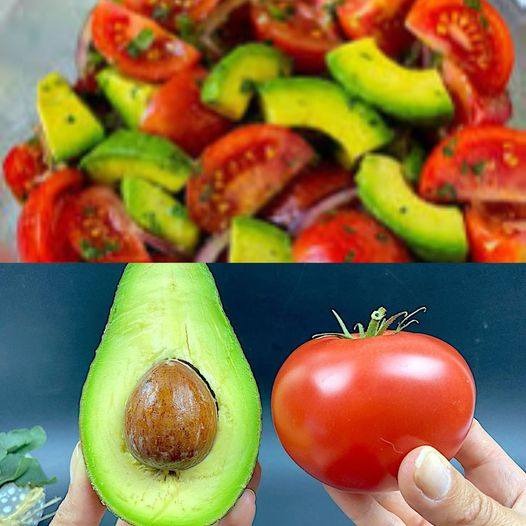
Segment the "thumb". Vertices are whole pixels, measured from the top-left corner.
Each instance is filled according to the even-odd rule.
[[[468,481],[437,451],[430,447],[421,447],[411,452],[403,461],[399,471],[399,485],[401,493],[408,504],[425,519],[435,526],[525,526],[523,520],[513,511],[504,507],[478,490],[473,484]]]

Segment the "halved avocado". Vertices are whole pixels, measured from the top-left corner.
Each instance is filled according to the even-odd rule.
[[[338,47],[327,55],[328,68],[333,76],[351,96],[360,98],[380,109],[385,113],[404,121],[420,124],[435,125],[451,119],[454,113],[454,105],[438,71],[434,69],[425,70],[407,69],[385,55],[372,38],[365,38]]]
[[[187,208],[164,190],[144,179],[135,177],[130,178],[125,177],[121,185],[121,194],[126,208],[131,217],[144,229],[170,242],[180,251],[186,254],[192,254],[199,240],[200,232],[196,224],[189,218]]]
[[[261,430],[261,406],[257,385],[235,334],[223,310],[214,280],[208,268],[203,264],[128,265],[118,288],[107,326],[84,385],[80,406],[80,433],[84,458],[91,482],[103,502],[117,515],[133,526],[201,526],[213,524],[230,510],[250,480],[257,459]],[[217,431],[212,448],[203,460],[195,466],[175,472],[148,467],[131,455],[125,435],[125,419],[128,414],[127,403],[146,373],[167,361],[186,364],[205,381],[217,404]]]
[[[393,133],[375,110],[363,102],[350,99],[341,87],[330,81],[316,78],[296,77],[285,79],[275,79],[263,84],[259,88],[265,120],[270,123],[284,126],[314,129],[326,134],[340,144],[344,151],[345,164],[352,165],[363,155],[387,145],[394,137]]]
[[[290,74],[291,66],[290,60],[278,50],[269,45],[260,43],[250,43],[237,47],[227,55],[214,67],[204,83],[202,88],[201,97],[204,104],[208,105],[216,111],[226,117],[236,121],[242,119],[248,109],[251,99],[255,92],[255,86],[259,83]]]
[[[122,75],[116,70],[112,68],[106,68],[97,75],[97,83],[107,99],[120,116],[125,124],[132,129],[137,129],[148,107],[150,101],[157,89],[155,86],[126,77]]]
[[[364,158],[356,178],[360,198],[368,211],[406,242],[416,255],[427,261],[438,262],[459,262],[467,260],[468,246],[464,221],[461,210],[456,207],[435,205],[421,199],[408,184],[404,177],[401,164],[390,157],[379,155],[369,155]]]
[[[285,232],[279,228],[269,223],[249,217],[240,216],[233,220],[231,233],[230,252],[229,259],[231,263],[288,263],[292,262],[292,245],[290,236]]]
[[[192,161],[184,152],[167,139],[131,130],[119,130],[112,135],[85,157],[81,161],[80,165],[95,181],[106,184],[111,184],[119,182],[125,177],[140,177],[156,183],[170,191],[176,192],[184,187],[193,170]]]
[[[37,107],[45,143],[54,161],[58,163],[74,159],[92,148],[104,139],[105,132],[102,125],[84,102],[78,97],[65,79],[59,73],[51,73],[39,82],[37,93]]]

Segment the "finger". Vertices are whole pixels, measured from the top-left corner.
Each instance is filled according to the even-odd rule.
[[[526,474],[505,452],[482,427],[479,423],[475,421],[461,449],[456,457],[463,466],[467,479],[483,492],[507,507],[513,507],[516,503],[520,504],[519,495],[526,493]]]
[[[429,522],[422,518],[416,511],[411,508],[403,498],[399,491],[376,495],[375,497],[379,504],[389,511],[398,516],[402,521],[402,522],[408,526],[431,526]]]
[[[358,526],[404,526],[403,521],[397,516],[383,507],[370,495],[354,494],[341,491],[326,486],[325,489],[334,502],[343,512],[348,517]]]
[[[256,493],[251,489],[246,489],[234,507],[225,518],[224,518],[219,522],[219,526],[252,526],[256,512]]]
[[[524,526],[524,523],[515,512],[499,504],[495,500],[479,491],[472,483],[468,481],[437,451],[430,447],[426,446],[417,449],[410,453],[403,461],[399,471],[399,486],[403,497],[412,508],[435,526]]]
[[[76,447],[72,456],[70,464],[70,475],[71,483],[67,494],[64,500],[58,509],[50,526],[98,526],[105,512],[105,508],[94,491],[88,478],[82,456],[80,442]]]
[[[257,493],[259,487],[261,482],[262,475],[262,471],[261,466],[258,461],[256,465],[253,475],[247,487]]]

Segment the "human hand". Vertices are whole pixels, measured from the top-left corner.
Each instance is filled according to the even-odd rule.
[[[326,487],[328,493],[345,514],[360,526],[526,526],[526,474],[483,429],[475,420],[466,440],[457,456],[465,471],[465,478],[437,451],[429,447],[420,447],[408,454],[400,467],[398,477],[400,491],[372,496],[347,493]]]
[[[71,482],[67,495],[58,510],[50,526],[99,526],[106,509],[91,486],[85,467],[80,445],[78,444],[72,456],[70,466],[70,474]],[[259,464],[248,487],[228,515],[217,523],[217,526],[252,526],[256,510],[256,492],[261,476],[261,470]],[[129,526],[122,521],[118,520],[115,526]]]

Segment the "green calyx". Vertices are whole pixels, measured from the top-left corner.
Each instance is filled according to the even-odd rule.
[[[384,335],[386,331],[391,330],[395,333],[399,333],[413,324],[419,324],[419,321],[414,317],[421,312],[426,312],[427,308],[423,306],[412,312],[404,311],[396,314],[388,318],[386,309],[381,307],[373,312],[367,328],[361,323],[357,323],[354,328],[355,333],[351,333],[343,320],[335,310],[332,310],[341,328],[342,333],[324,333],[313,336],[314,339],[332,336],[349,339],[359,339],[370,338]],[[398,322],[396,328],[392,329],[391,328],[395,322]]]

